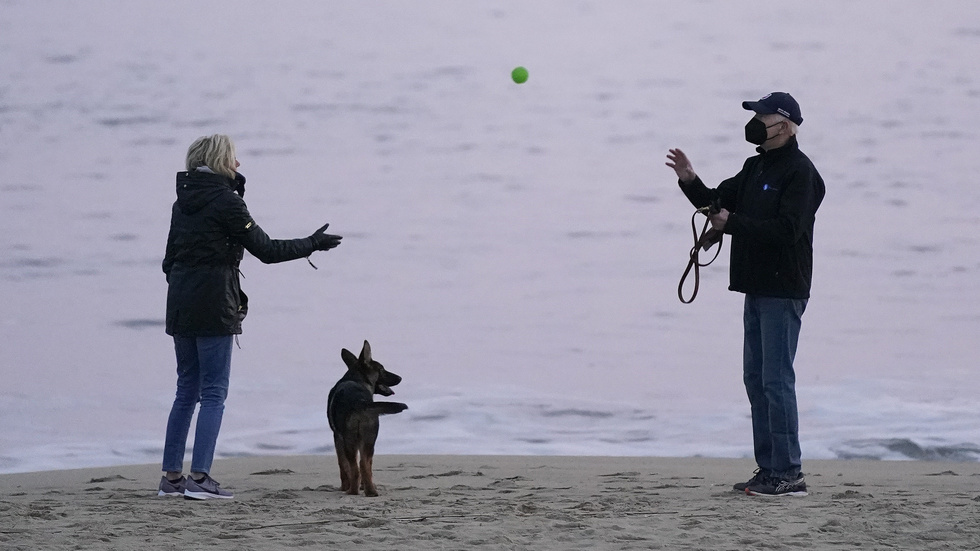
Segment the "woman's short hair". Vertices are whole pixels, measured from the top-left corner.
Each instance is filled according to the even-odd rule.
[[[186,170],[191,171],[203,166],[208,167],[215,173],[234,178],[236,174],[236,158],[235,147],[230,137],[220,134],[216,134],[209,136],[203,136],[194,141],[188,149],[186,160]]]

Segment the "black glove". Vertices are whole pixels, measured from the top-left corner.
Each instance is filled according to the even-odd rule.
[[[341,236],[323,233],[329,227],[329,223],[323,226],[315,232],[309,237],[315,250],[320,251],[324,251],[329,250],[338,246],[342,238]]]

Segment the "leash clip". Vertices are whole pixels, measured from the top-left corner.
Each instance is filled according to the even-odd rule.
[[[700,208],[696,209],[696,213],[699,213],[708,216],[719,213],[721,209],[718,199],[716,199],[710,203],[710,204]]]

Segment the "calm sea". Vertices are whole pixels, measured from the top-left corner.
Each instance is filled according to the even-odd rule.
[[[273,238],[302,237],[329,221],[344,245],[306,261],[268,266],[248,257],[241,268],[251,308],[235,359],[218,456],[331,452],[324,410],[327,392],[344,370],[339,351],[371,341],[376,358],[405,379],[395,395],[411,409],[384,419],[378,453],[553,454],[751,457],[751,426],[740,378],[741,296],[727,291],[727,252],[702,274],[701,293],[692,305],[680,304],[675,293],[691,242],[690,209],[664,162],[668,147],[682,147],[708,183],[733,175],[753,149],[742,140],[743,102],[777,89],[793,93],[804,109],[800,141],[827,181],[827,196],[816,221],[814,293],[806,313],[797,365],[804,458],[980,459],[978,234],[980,93],[980,9],[972,0],[885,8],[881,2],[783,2],[766,18],[739,2],[462,2],[280,3],[107,1],[58,4],[0,0],[0,455],[0,473],[159,461],[175,378],[172,342],[162,331],[166,286],[161,268],[175,177],[190,142],[203,134],[228,133],[236,140],[251,214]],[[517,64],[529,68],[529,82],[514,85],[508,74]]]

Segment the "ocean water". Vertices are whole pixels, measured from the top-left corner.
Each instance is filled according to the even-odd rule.
[[[251,213],[273,238],[304,237],[328,220],[344,245],[305,261],[267,266],[248,256],[241,267],[251,309],[233,361],[233,376],[217,456],[322,452],[329,466],[332,444],[324,413],[327,392],[344,370],[339,351],[370,341],[377,359],[405,378],[394,396],[411,409],[383,420],[378,453],[553,454],[751,457],[751,429],[740,376],[741,296],[727,291],[727,252],[702,274],[700,295],[692,305],[680,304],[675,293],[690,245],[690,209],[664,162],[668,147],[682,147],[707,183],[730,177],[753,151],[740,137],[747,114],[739,104],[774,90],[791,91],[803,107],[800,143],[824,176],[828,194],[816,221],[814,292],[804,319],[797,369],[804,458],[980,459],[978,225],[980,116],[980,6],[970,0],[891,6],[888,2],[786,1],[763,16],[744,2],[457,2],[285,3],[109,1],[65,3],[0,0],[0,473],[159,461],[175,378],[172,342],[162,331],[166,286],[161,268],[176,173],[192,140],[204,134],[227,133],[236,140]],[[516,86],[508,75],[517,64],[529,68],[529,82]]]

